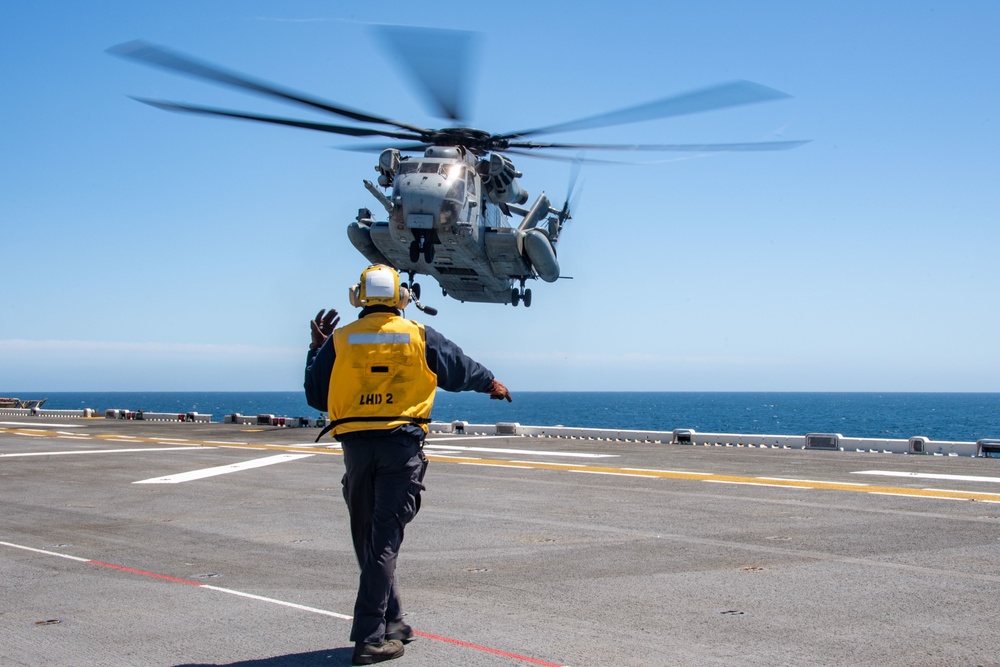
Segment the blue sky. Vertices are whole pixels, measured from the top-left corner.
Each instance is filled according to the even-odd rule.
[[[1000,273],[995,265],[1000,239],[1000,93],[996,37],[1000,5],[993,2],[676,2],[564,3],[179,1],[153,4],[115,1],[0,3],[4,103],[0,107],[0,254],[5,298],[0,301],[0,394],[92,390],[293,390],[299,388],[310,319],[323,306],[354,317],[345,294],[367,262],[349,245],[345,229],[360,207],[378,208],[361,181],[374,178],[375,155],[336,150],[352,140],[286,128],[168,113],[133,102],[132,95],[324,120],[331,119],[114,58],[104,50],[137,37],[346,105],[432,127],[440,127],[368,27],[376,23],[476,30],[479,50],[471,86],[470,126],[499,132],[557,123],[723,82],[744,78],[785,91],[791,100],[554,136],[564,141],[672,143],[812,139],[792,152],[641,156],[644,165],[583,167],[579,208],[560,242],[560,264],[571,280],[533,284],[532,308],[460,303],[444,298],[424,276],[424,301],[441,312],[433,319],[412,309],[406,314],[436,327],[518,390],[1000,391]],[[528,193],[564,199],[570,169],[563,163],[516,157]]]

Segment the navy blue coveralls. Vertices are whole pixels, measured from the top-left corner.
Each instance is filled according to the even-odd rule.
[[[425,432],[417,425],[405,425],[388,430],[372,430],[351,432],[339,437],[344,453],[345,473],[342,480],[344,496],[349,512],[353,544],[361,571],[350,639],[355,642],[378,643],[383,640],[386,624],[402,620],[402,609],[394,578],[397,557],[406,526],[414,517],[419,509],[427,460],[422,451]],[[425,324],[426,358],[430,370],[437,375],[437,387],[450,391],[473,391],[489,393],[495,377],[488,369],[465,355],[458,346]],[[335,359],[333,335],[317,350],[310,350],[307,357],[304,386],[307,403],[323,413],[327,410],[330,377]],[[388,306],[371,306],[361,310],[360,317],[376,312],[400,312]]]

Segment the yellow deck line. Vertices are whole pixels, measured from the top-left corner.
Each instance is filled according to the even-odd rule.
[[[518,461],[517,463],[501,460],[477,459],[465,459],[458,457],[440,458],[428,455],[429,460],[439,460],[452,463],[473,463],[503,467],[529,468],[547,470],[598,473],[620,476],[643,477],[662,479],[720,482],[766,486],[840,491],[858,493],[873,493],[925,498],[971,500],[991,502],[1000,502],[1000,494],[981,492],[969,492],[897,487],[859,485],[855,483],[844,483],[802,480],[785,480],[769,478],[724,475],[645,469],[606,467],[608,466],[568,465],[559,463]]]
[[[559,463],[549,462],[514,461],[468,457],[427,455],[428,460],[445,463],[570,472],[578,472],[659,479],[718,482],[765,486],[902,496],[918,498],[951,499],[1000,503],[1000,493],[952,491],[901,487],[880,486],[810,480],[800,480],[724,475],[707,473]],[[343,451],[325,446],[290,446],[265,444],[209,442],[190,440],[184,444],[217,448],[229,448],[341,455]],[[52,431],[40,429],[5,429],[1,433],[36,436],[45,435],[55,437]],[[142,442],[159,443],[163,438],[147,437],[129,438],[130,443]],[[121,440],[117,434],[103,434],[89,437],[104,440]]]

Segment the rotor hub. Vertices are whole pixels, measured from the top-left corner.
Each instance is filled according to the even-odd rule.
[[[454,127],[452,128],[445,128],[431,132],[427,139],[428,143],[439,146],[463,146],[478,156],[483,156],[492,151],[503,150],[509,147],[509,141],[501,135],[496,135],[479,129],[463,127]]]

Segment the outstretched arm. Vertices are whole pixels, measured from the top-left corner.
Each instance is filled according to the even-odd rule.
[[[512,400],[509,392],[503,384],[496,380],[491,371],[465,354],[459,346],[442,335],[431,327],[424,325],[428,366],[437,376],[438,387],[452,392],[471,391],[490,394],[492,398]]]

